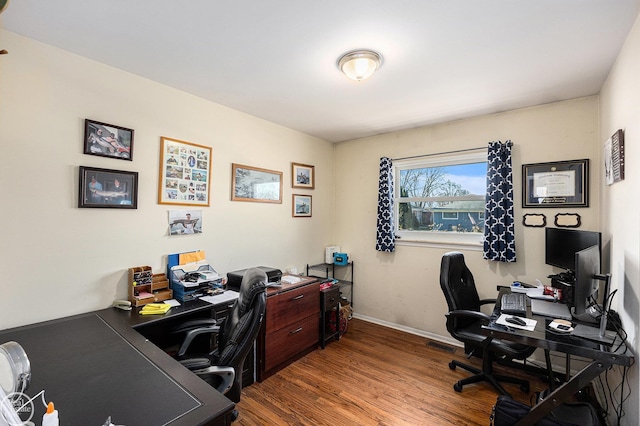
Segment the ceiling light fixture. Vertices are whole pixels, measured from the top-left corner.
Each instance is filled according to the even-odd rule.
[[[381,67],[383,61],[381,55],[375,51],[367,50],[354,50],[346,53],[338,59],[338,68],[349,78],[353,80],[360,81],[369,78],[375,71]]]

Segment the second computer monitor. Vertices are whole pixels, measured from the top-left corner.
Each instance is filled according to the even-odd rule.
[[[575,253],[575,271],[574,294],[574,304],[573,317],[578,320],[593,323],[597,323],[599,317],[603,309],[597,305],[598,295],[600,284],[600,250],[599,246],[595,245]]]

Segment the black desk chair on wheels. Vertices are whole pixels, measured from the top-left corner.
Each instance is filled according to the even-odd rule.
[[[519,384],[522,391],[529,392],[529,383],[525,380],[493,373],[493,361],[499,359],[516,360],[523,360],[527,358],[536,350],[532,347],[488,337],[481,332],[481,326],[489,323],[490,316],[480,311],[481,305],[497,302],[493,299],[486,299],[480,300],[473,276],[465,263],[463,254],[458,252],[450,252],[443,255],[441,263],[440,284],[448,305],[449,311],[446,315],[447,329],[452,336],[465,344],[465,351],[470,357],[480,351],[482,358],[482,365],[481,369],[453,360],[449,363],[449,367],[453,370],[460,367],[474,374],[455,383],[453,387],[455,391],[461,392],[464,385],[485,381],[491,383],[501,394],[510,395],[499,382]]]
[[[176,356],[180,362],[220,392],[236,403],[240,401],[242,386],[242,371],[244,362],[256,339],[263,320],[266,308],[266,286],[268,279],[265,272],[256,268],[251,268],[245,272],[239,291],[239,296],[232,306],[226,319],[220,324],[211,319],[188,321],[174,329],[174,333],[184,333],[185,336]],[[204,334],[213,334],[217,336],[217,344],[212,352],[204,356],[194,357],[188,353],[189,347],[196,337]],[[237,417],[236,411],[233,418]]]

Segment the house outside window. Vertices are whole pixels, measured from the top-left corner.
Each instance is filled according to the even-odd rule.
[[[480,247],[482,243],[485,214],[486,175],[487,171],[486,151],[480,150],[470,153],[447,154],[394,161],[396,235],[401,238],[396,242],[411,244],[459,245]]]

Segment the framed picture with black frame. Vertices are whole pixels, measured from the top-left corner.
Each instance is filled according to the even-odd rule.
[[[137,209],[138,181],[138,173],[134,172],[81,166],[79,168],[79,185],[78,208],[106,208],[129,209]]]
[[[580,159],[582,160],[563,161],[522,165],[522,208],[589,207],[589,159]]]
[[[93,155],[132,161],[133,157],[133,146],[134,130],[111,124],[85,119],[84,146],[84,154]]]

